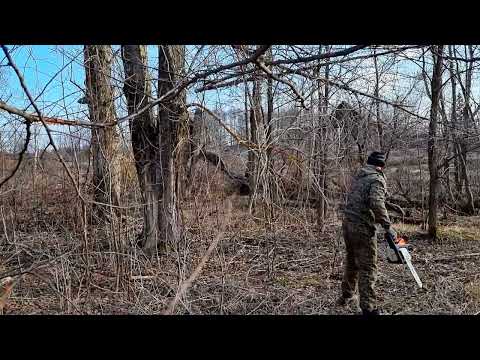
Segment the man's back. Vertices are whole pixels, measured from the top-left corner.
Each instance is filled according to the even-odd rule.
[[[354,177],[347,199],[347,203],[345,209],[345,216],[348,221],[355,223],[360,223],[374,227],[376,223],[382,222],[382,218],[388,217],[384,204],[385,200],[386,186],[386,180],[382,171],[373,165],[365,165]]]

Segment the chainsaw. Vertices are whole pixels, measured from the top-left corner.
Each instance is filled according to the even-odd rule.
[[[388,245],[387,250],[387,261],[391,263],[398,264],[406,264],[409,270],[413,276],[416,282],[420,288],[423,288],[423,285],[416,271],[411,262],[411,256],[409,252],[412,248],[404,238],[398,237],[394,239],[386,234],[384,235]]]

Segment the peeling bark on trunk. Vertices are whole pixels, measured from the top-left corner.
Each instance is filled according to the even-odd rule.
[[[110,212],[108,205],[119,205],[120,182],[119,177],[120,173],[119,152],[119,137],[116,126],[101,128],[93,128],[91,132],[91,140],[93,171],[94,201],[107,205],[94,204],[94,212],[102,219],[107,219]],[[94,123],[103,123],[114,122],[116,118],[114,99],[114,92],[110,82],[111,72],[112,50],[110,45],[85,45],[84,50],[84,61],[86,76],[86,90],[90,119]]]

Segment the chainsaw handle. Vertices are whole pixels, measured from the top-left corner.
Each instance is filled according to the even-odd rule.
[[[387,242],[390,248],[391,248],[397,252],[398,252],[398,249],[395,243],[395,238],[393,238],[390,234],[386,232],[385,235],[385,239]]]
[[[392,261],[389,259],[387,260],[391,263],[396,263],[394,264],[402,263],[402,258],[399,250],[396,244],[395,245],[395,240],[391,234],[387,232],[385,234],[385,240],[386,240],[389,247],[395,254],[397,261]]]

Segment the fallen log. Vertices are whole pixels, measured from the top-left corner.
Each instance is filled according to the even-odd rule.
[[[251,191],[249,183],[246,177],[242,175],[238,174],[234,174],[230,171],[229,171],[224,162],[220,157],[220,156],[215,153],[207,151],[202,151],[192,159],[191,167],[200,160],[203,160],[212,164],[223,172],[231,181],[236,193],[240,195],[250,195]]]
[[[389,201],[385,201],[385,205],[387,209],[387,210],[391,210],[397,212],[403,216],[401,217],[405,217],[405,212],[402,207]]]

